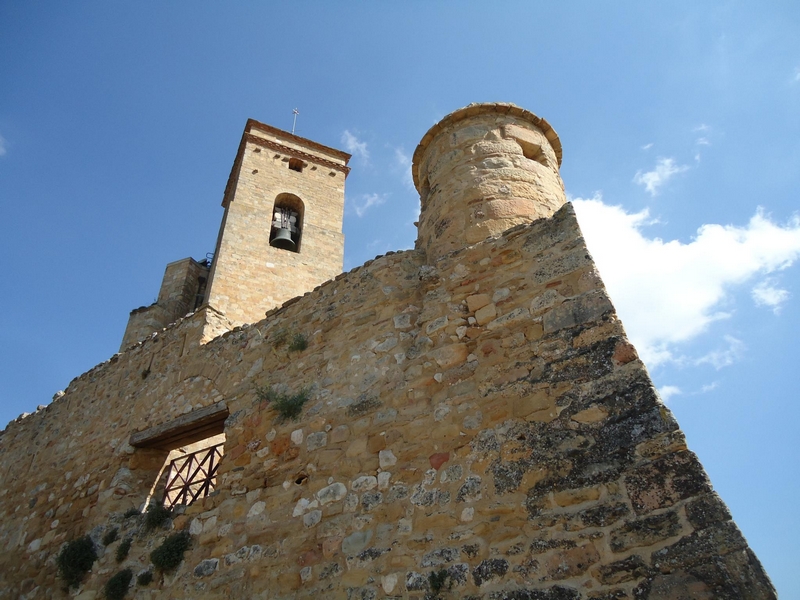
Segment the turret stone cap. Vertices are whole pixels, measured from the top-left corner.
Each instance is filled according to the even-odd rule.
[[[418,145],[414,153],[412,163],[412,178],[415,186],[419,192],[419,162],[427,147],[440,131],[459,121],[476,115],[494,113],[515,116],[530,121],[540,129],[547,139],[556,155],[560,168],[562,161],[562,148],[560,140],[557,134],[550,124],[544,119],[539,117],[533,113],[512,103],[472,103],[467,106],[450,113],[428,130]]]

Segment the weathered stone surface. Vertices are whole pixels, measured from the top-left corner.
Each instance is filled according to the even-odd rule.
[[[211,559],[207,559],[200,562],[195,568],[193,572],[194,576],[200,578],[209,576],[213,574],[217,569],[219,564],[219,560],[215,558]]]
[[[716,557],[746,548],[746,543],[740,532],[734,523],[728,522],[695,532],[683,538],[674,544],[653,553],[652,558],[653,566],[663,572],[667,572],[675,569],[691,567],[703,562],[714,560]]]
[[[503,578],[506,574],[509,568],[509,563],[504,559],[487,559],[482,561],[473,569],[472,573],[475,585],[480,586],[485,583]]]
[[[688,451],[673,454],[663,457],[646,466],[634,470],[625,477],[625,484],[636,512],[642,514],[653,510],[670,506],[680,500],[710,491],[709,482],[694,454]]]
[[[675,536],[680,532],[681,528],[677,514],[673,512],[662,513],[629,522],[611,532],[610,547],[615,552],[621,552],[636,547],[649,546],[666,539]]]
[[[614,585],[641,578],[649,574],[650,569],[641,557],[637,555],[633,555],[627,558],[608,564],[597,567],[594,571],[595,575],[600,582],[606,585]]]

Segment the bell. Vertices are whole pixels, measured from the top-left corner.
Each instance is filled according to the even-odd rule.
[[[290,230],[286,228],[280,228],[275,236],[270,242],[270,246],[282,249],[293,251],[296,249],[296,244],[292,239]]]

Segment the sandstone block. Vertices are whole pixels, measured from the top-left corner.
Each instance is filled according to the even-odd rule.
[[[491,321],[496,318],[497,312],[496,305],[492,303],[486,305],[479,309],[475,313],[475,318],[478,325],[481,326],[485,325]]]
[[[466,299],[467,305],[469,312],[474,313],[480,309],[492,303],[492,299],[486,294],[476,294],[467,297]]]

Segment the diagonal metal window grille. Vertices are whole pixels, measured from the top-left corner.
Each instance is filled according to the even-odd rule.
[[[170,508],[180,504],[189,505],[198,499],[206,497],[214,490],[216,482],[216,475],[221,458],[224,442],[174,459],[170,464],[164,496],[163,506]]]

